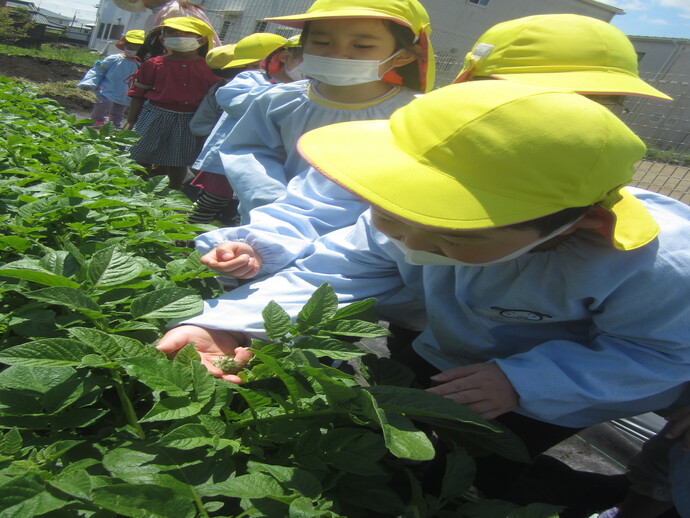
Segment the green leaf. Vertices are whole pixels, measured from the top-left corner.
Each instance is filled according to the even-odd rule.
[[[28,259],[9,263],[0,269],[0,277],[7,277],[25,280],[47,286],[61,286],[75,288],[80,288],[79,284],[65,277],[53,273],[46,270],[39,265],[37,261]]]
[[[130,255],[123,252],[117,247],[113,246],[96,252],[88,263],[87,275],[94,288],[102,288],[116,286],[124,284],[138,277],[142,271],[140,264]]]
[[[319,497],[323,490],[322,486],[318,479],[310,472],[300,468],[276,465],[252,461],[248,461],[247,470],[250,473],[264,473],[270,475],[274,478],[284,487],[292,490],[297,494],[315,499]]]
[[[181,364],[172,362],[163,358],[141,357],[120,360],[121,364],[125,369],[129,375],[135,377],[141,382],[155,390],[166,392],[171,395],[186,395],[192,388],[192,377],[188,368]]]
[[[123,347],[120,342],[119,337],[92,328],[76,327],[68,329],[68,333],[73,337],[90,346],[105,358],[112,360],[123,356]]]
[[[201,297],[194,290],[181,288],[166,288],[137,297],[133,300],[131,306],[131,313],[134,318],[162,318],[167,319],[188,317],[200,313],[203,307],[203,302]]]
[[[115,484],[93,489],[93,501],[96,505],[127,517],[138,518],[192,518],[196,516],[196,508],[193,502],[169,488],[152,485],[134,484]]]
[[[186,366],[190,365],[192,363],[200,361],[200,356],[195,347],[193,343],[189,343],[181,349],[177,353],[173,360],[175,363],[179,363]]]
[[[307,330],[319,325],[333,316],[337,310],[338,302],[337,297],[332,287],[328,283],[323,283],[313,294],[297,316],[297,323],[300,330]]]
[[[364,300],[355,302],[347,305],[337,310],[335,314],[329,320],[348,319],[355,317],[362,319],[364,315],[370,314],[376,303],[376,299],[372,298],[369,298]]]
[[[213,485],[214,490],[218,490],[235,498],[241,498],[256,499],[268,497],[271,498],[280,498],[285,496],[285,492],[279,483],[272,477],[259,472],[254,474],[242,475],[218,484]]]
[[[20,365],[14,365],[0,372],[0,386],[6,389],[13,390],[24,390],[42,394],[46,393],[53,388],[63,383],[74,375],[76,371],[71,367],[31,367]]]
[[[192,401],[187,397],[168,397],[156,403],[148,413],[138,421],[141,422],[172,421],[182,419],[196,415],[202,410],[203,406],[199,403]]]
[[[350,336],[364,338],[371,338],[387,336],[391,335],[390,331],[376,323],[359,320],[339,320],[337,321],[330,321],[323,324],[320,328],[320,333],[325,333],[344,336]]]
[[[21,435],[17,429],[18,428],[13,428],[3,435],[0,444],[0,452],[5,455],[12,455],[16,453],[21,449],[23,442]]]
[[[10,365],[42,366],[47,367],[76,366],[80,365],[83,357],[88,354],[93,354],[95,351],[79,341],[70,339],[53,338],[37,340],[0,351],[0,362]]]
[[[57,498],[46,491],[45,486],[34,475],[27,475],[27,476],[15,478],[5,483],[0,486],[0,518],[10,518],[38,516],[64,507],[69,502]]]
[[[360,349],[356,345],[333,338],[318,336],[308,336],[296,340],[294,344],[295,348],[309,351],[318,357],[328,357],[334,359],[346,361],[366,355],[367,351]]]
[[[421,431],[405,416],[399,413],[387,412],[380,408],[373,397],[369,392],[361,391],[361,398],[366,414],[376,421],[381,427],[387,448],[392,454],[399,458],[421,461],[432,460],[435,455],[435,449],[426,434]]]
[[[270,301],[262,312],[262,314],[264,321],[264,327],[270,340],[279,340],[287,335],[292,325],[290,317],[288,313],[274,301]]]
[[[474,459],[463,449],[451,452],[446,457],[446,468],[443,479],[440,496],[443,498],[450,499],[458,497],[465,491],[469,489],[474,480],[476,468]]]
[[[306,367],[302,367],[300,371],[312,377],[321,387],[327,398],[330,405],[336,407],[341,404],[358,398],[361,391],[357,388],[348,386],[340,381],[328,376],[321,368]]]
[[[97,318],[102,316],[101,308],[87,295],[81,290],[69,287],[61,286],[63,287],[49,287],[26,293],[25,296],[32,299],[64,306],[78,311],[91,318]]]

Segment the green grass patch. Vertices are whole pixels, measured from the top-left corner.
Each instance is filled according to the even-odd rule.
[[[52,59],[81,65],[92,66],[96,59],[98,59],[98,54],[89,50],[85,47],[65,47],[65,43],[55,47],[53,44],[42,44],[40,48],[27,48],[10,45],[0,44],[0,54],[15,56],[28,56]]]
[[[663,150],[649,146],[645,158],[649,160],[690,167],[690,153],[683,153],[672,150]]]

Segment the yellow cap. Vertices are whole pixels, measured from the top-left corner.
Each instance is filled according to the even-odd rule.
[[[123,38],[126,42],[134,44],[143,44],[145,36],[145,31],[141,30],[131,30],[127,31]]]
[[[649,85],[639,78],[637,56],[635,49],[625,34],[610,24],[594,18],[572,14],[551,14],[525,17],[497,24],[484,33],[466,56],[464,67],[456,79],[456,83],[465,81],[474,76],[484,76],[515,81],[551,88],[560,88],[584,94],[625,95],[637,95],[670,100],[670,97]]]
[[[161,24],[160,27],[168,27],[182,31],[193,33],[206,38],[207,40],[209,49],[213,48],[214,44],[214,39],[215,33],[214,29],[200,19],[192,17],[173,17],[165,19]]]
[[[645,155],[645,145],[624,123],[602,106],[578,94],[506,81],[483,81],[447,86],[420,97],[395,112],[389,120],[355,121],[326,126],[303,134],[298,144],[301,153],[315,168],[334,181],[384,211],[416,224],[439,229],[472,230],[506,226],[542,217],[569,208],[599,204],[616,217],[612,237],[614,246],[625,250],[640,247],[654,239],[659,227],[642,204],[624,188],[633,176],[634,164]]]
[[[209,50],[205,58],[208,66],[212,69],[221,69],[227,66],[234,58],[234,54],[235,44],[226,44]]]
[[[305,21],[339,18],[366,18],[387,19],[410,28],[417,38],[417,43],[422,50],[422,55],[417,59],[423,91],[430,91],[433,87],[435,76],[435,61],[433,49],[429,37],[431,30],[429,17],[427,12],[420,2],[416,0],[316,0],[304,14],[266,18],[267,21],[295,28],[302,28]]]
[[[234,68],[246,65],[260,61],[265,58],[274,51],[289,44],[289,40],[281,36],[270,33],[254,33],[238,41],[235,48],[234,59],[223,68]]]

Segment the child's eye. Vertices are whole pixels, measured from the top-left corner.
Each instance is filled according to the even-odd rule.
[[[354,47],[360,49],[370,49],[374,48],[374,45],[356,44],[355,43]]]
[[[318,41],[312,40],[310,43],[313,45],[324,46],[329,44],[329,42],[327,41]]]

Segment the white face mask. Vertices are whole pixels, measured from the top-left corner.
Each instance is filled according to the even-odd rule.
[[[298,65],[291,69],[287,68],[287,63],[284,68],[284,73],[293,81],[297,81],[305,79],[306,77],[301,71],[300,73],[299,65]]]
[[[362,84],[380,80],[379,67],[399,54],[404,49],[400,49],[388,58],[382,61],[333,58],[308,54],[304,54],[302,63],[296,67],[302,74],[325,84],[336,86],[346,86]]]
[[[560,227],[549,234],[511,253],[499,258],[490,261],[479,263],[471,263],[465,262],[445,256],[425,251],[421,251],[410,249],[401,241],[388,237],[391,241],[398,249],[404,253],[404,259],[406,263],[417,265],[458,266],[488,266],[511,261],[527,253],[534,248],[560,234],[574,225],[581,217],[576,220],[568,223]]]
[[[124,51],[124,55],[128,57],[135,57],[137,54],[137,50],[125,49]]]
[[[165,37],[162,41],[163,46],[171,50],[181,52],[190,52],[198,49],[201,45],[196,37]]]

